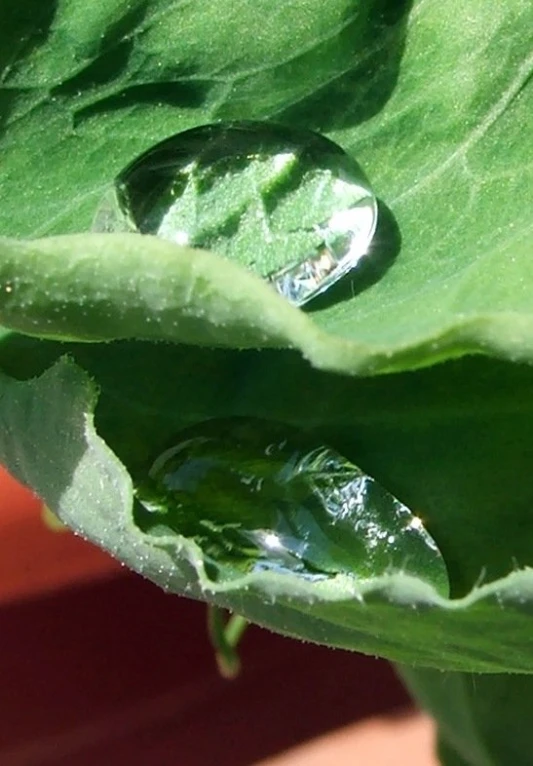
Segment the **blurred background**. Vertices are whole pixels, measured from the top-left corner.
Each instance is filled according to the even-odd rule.
[[[37,498],[20,486],[0,466],[0,765],[5,766],[183,766],[304,766],[342,766],[350,764],[432,766],[432,726],[423,716],[413,716],[407,696],[389,665],[383,661],[287,639],[252,626],[245,634],[241,650],[243,668],[239,677],[231,682],[219,676],[207,635],[205,605],[165,593],[124,568],[101,551],[64,530],[57,529]]]

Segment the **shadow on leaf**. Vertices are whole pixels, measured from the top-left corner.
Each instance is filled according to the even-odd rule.
[[[371,118],[381,110],[392,94],[396,85],[405,45],[407,25],[413,0],[363,0],[358,12],[339,37],[339,45],[350,45],[353,51],[353,64],[345,71],[304,100],[280,111],[270,117],[294,126],[300,126],[323,132],[351,127]]]

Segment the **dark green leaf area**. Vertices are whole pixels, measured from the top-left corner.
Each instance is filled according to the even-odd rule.
[[[533,679],[531,675],[499,674],[444,673],[421,668],[399,667],[400,675],[421,706],[438,721],[439,763],[446,766],[531,766],[533,750],[533,734],[531,728],[531,710],[533,703]]]
[[[268,570],[297,572],[305,577],[322,577],[340,573],[366,578],[399,571],[418,576],[446,594],[448,587],[445,565],[435,544],[424,529],[420,520],[381,486],[333,449],[287,425],[254,418],[237,418],[211,420],[182,431],[171,446],[156,458],[147,475],[137,482],[136,522],[146,533],[167,535],[171,531],[195,540],[209,561],[211,572],[222,578],[246,572]]]

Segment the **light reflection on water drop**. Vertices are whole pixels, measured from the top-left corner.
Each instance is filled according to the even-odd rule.
[[[165,535],[174,532],[196,541],[213,571],[225,578],[252,571],[266,570],[295,573],[306,578],[321,579],[341,573],[362,578],[399,570],[437,581],[445,588],[445,568],[435,543],[409,509],[342,455],[303,433],[280,424],[248,418],[207,421],[185,431],[177,437],[175,445],[161,453],[145,476],[136,481],[136,523],[150,535]]]
[[[209,249],[236,261],[260,274],[282,295],[295,305],[302,305],[324,291],[357,265],[369,249],[377,223],[377,202],[366,177],[355,160],[337,145],[318,134],[274,124],[242,121],[201,126],[173,136],[151,148],[131,163],[119,174],[96,214],[92,229],[103,232],[129,231],[156,235],[181,245]]]

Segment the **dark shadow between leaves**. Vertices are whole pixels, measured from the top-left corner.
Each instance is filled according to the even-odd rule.
[[[0,30],[0,70],[4,75],[2,82],[9,82],[9,74],[11,70],[17,70],[17,64],[47,40],[55,18],[59,0],[25,0],[25,2],[4,3],[2,9],[2,24]]]
[[[54,89],[51,95],[69,97],[91,89],[96,86],[113,83],[126,73],[134,43],[134,34],[145,19],[149,9],[147,0],[141,0],[141,2],[128,9],[114,22],[110,24],[98,45],[98,54],[83,69]]]
[[[181,108],[197,108],[206,100],[208,90],[212,85],[208,82],[187,82],[187,75],[183,75],[183,79],[170,82],[150,83],[130,86],[113,95],[97,101],[93,104],[77,111],[74,118],[74,126],[78,127],[83,121],[99,114],[113,112],[121,109],[132,108],[142,105],[151,105],[155,107],[166,105]]]
[[[358,265],[325,292],[317,297],[304,307],[307,312],[312,313],[325,310],[341,302],[350,300],[369,288],[382,279],[385,274],[394,263],[401,249],[401,234],[396,220],[392,212],[383,201],[378,200],[378,224],[373,240],[367,255],[362,258]]]
[[[197,108],[205,102],[210,83],[190,80],[194,73],[174,64],[166,72],[163,68],[158,74],[158,81],[138,82],[128,82],[127,75],[135,43],[135,34],[145,20],[150,9],[148,0],[143,0],[139,4],[129,10],[110,26],[100,44],[100,53],[85,68],[70,79],[54,89],[53,96],[71,97],[90,92],[102,86],[107,86],[106,96],[99,98],[96,90],[93,102],[74,112],[74,127],[78,127],[84,120],[105,112],[114,111],[146,104],[156,106],[165,104],[182,108]],[[115,92],[109,93],[109,85],[115,85]]]
[[[307,98],[271,116],[271,118],[292,125],[323,132],[352,127],[371,118],[381,110],[392,94],[397,82],[405,45],[409,15],[414,0],[361,0],[356,15],[352,9],[348,14],[353,17],[339,37],[339,44],[349,45],[353,52],[353,65]]]
[[[0,88],[0,131],[7,125],[12,114],[16,108],[18,101],[24,99],[27,95],[26,90],[15,88],[4,89]]]
[[[0,72],[2,72],[2,83],[4,87],[0,88],[0,127],[4,126],[16,104],[19,96],[27,98],[27,93],[24,87],[13,88],[10,82],[10,75],[19,73],[21,62],[29,56],[42,44],[47,40],[55,18],[58,4],[58,0],[27,0],[23,2],[4,3],[2,7],[2,23],[0,27]]]

